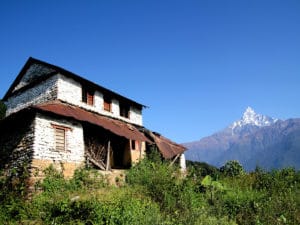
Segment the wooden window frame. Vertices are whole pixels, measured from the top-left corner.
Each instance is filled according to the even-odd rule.
[[[94,91],[90,90],[86,88],[82,87],[82,102],[83,102],[89,105],[93,106],[94,104]]]
[[[105,97],[103,99],[103,110],[108,112],[112,112],[112,102],[111,98]]]
[[[51,124],[54,130],[55,146],[55,150],[60,152],[64,152],[67,151],[67,131],[71,131],[72,129],[69,127],[53,124]],[[63,147],[61,144],[59,147],[58,140],[58,133],[60,132],[63,131]]]

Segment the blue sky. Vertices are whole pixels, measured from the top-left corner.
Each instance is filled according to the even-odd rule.
[[[223,128],[241,117],[247,106],[253,107],[257,112],[282,119],[299,117],[300,109],[300,1],[252,0],[214,0],[210,1],[170,0],[124,0],[98,1],[54,0],[48,1],[26,0],[2,0],[0,4],[0,98],[2,98],[29,56],[60,66],[110,89],[148,106],[144,111],[144,125],[180,143],[199,139]]]

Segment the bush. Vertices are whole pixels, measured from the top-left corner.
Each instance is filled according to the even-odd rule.
[[[204,162],[197,162],[187,161],[187,164],[188,176],[192,178],[200,178],[200,179],[208,175],[209,175],[215,179],[218,177],[219,177],[219,172],[218,168],[208,164]]]
[[[195,189],[195,177],[183,177],[175,167],[170,167],[168,163],[158,158],[155,162],[148,159],[142,161],[128,171],[126,184],[121,187],[108,186],[106,180],[97,171],[82,169],[77,170],[73,178],[68,180],[64,179],[61,173],[50,167],[45,171],[47,177],[39,184],[43,191],[33,195],[31,199],[25,199],[22,194],[23,186],[19,181],[14,183],[15,190],[9,191],[10,186],[6,186],[7,180],[2,176],[0,180],[1,187],[0,224],[134,224],[161,224],[165,225],[182,224],[196,225],[207,224],[211,225],[218,224],[224,225],[243,224],[300,224],[300,172],[290,168],[268,172],[258,169],[250,174],[244,173],[238,176],[225,176],[217,180],[210,176],[196,182],[203,186],[203,191],[199,192]]]
[[[132,187],[138,186],[155,202],[159,205],[164,217],[164,221],[168,221],[167,224],[195,224],[195,222],[202,212],[201,209],[204,203],[204,202],[200,200],[201,196],[195,192],[194,184],[191,179],[183,178],[179,171],[174,167],[170,167],[167,162],[154,162],[148,159],[144,159],[129,171],[127,175],[127,182]]]
[[[230,176],[232,177],[240,175],[244,173],[244,170],[241,164],[236,160],[231,160],[227,162],[226,161],[225,165],[220,168],[220,171],[226,176]]]
[[[160,204],[164,208],[173,208],[176,203],[176,199],[173,198],[172,193],[177,187],[175,175],[176,171],[173,167],[169,167],[166,163],[159,162],[155,163],[147,159],[144,159],[130,170],[127,174],[126,179],[127,183],[131,185],[136,185],[143,186],[148,195],[155,201]]]
[[[82,196],[77,198],[63,197],[53,198],[42,196],[36,197],[33,202],[39,210],[39,214],[34,215],[37,219],[39,217],[48,224],[126,224],[137,224],[161,224],[161,218],[158,205],[154,203],[148,198],[143,197],[136,195],[136,190],[126,188],[118,189],[111,187],[111,189],[105,191],[105,194],[88,196],[80,194]]]

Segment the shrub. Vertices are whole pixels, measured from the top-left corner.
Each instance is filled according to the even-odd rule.
[[[35,214],[35,218],[40,217],[48,224],[125,224],[123,225],[130,224],[136,225],[141,224],[161,224],[161,218],[159,208],[159,206],[146,197],[137,195],[136,190],[124,188],[115,188],[111,187],[110,189],[104,190],[105,192],[98,195],[83,195],[79,198],[62,197],[61,196],[54,199],[49,197],[42,197],[40,196],[34,199],[34,203],[39,210],[39,214]]]
[[[130,186],[133,187],[137,186],[143,189],[146,194],[155,202],[158,203],[163,214],[167,224],[194,224],[201,212],[201,208],[203,204],[200,200],[200,196],[195,192],[194,183],[189,179],[179,176],[179,172],[175,167],[171,167],[167,162],[153,162],[148,159],[144,159],[129,171],[127,175],[127,181]]]
[[[127,173],[126,178],[127,183],[131,185],[136,185],[143,186],[146,190],[149,195],[152,199],[158,203],[164,208],[169,206],[172,207],[176,204],[176,200],[172,196],[172,192],[175,191],[177,185],[176,184],[175,171],[173,167],[169,167],[166,163],[160,162],[155,163],[147,159],[144,159],[135,166]]]
[[[76,169],[74,175],[70,181],[69,181],[72,187],[73,185],[73,189],[77,189],[75,190],[82,189],[97,189],[108,186],[108,180],[103,176],[105,175],[100,174],[99,171],[93,169],[79,168],[80,169]]]
[[[221,167],[220,170],[224,175],[228,176],[232,176],[232,177],[240,175],[244,173],[244,170],[241,164],[236,160],[229,160],[231,161],[227,161],[224,166]]]
[[[67,182],[64,178],[63,173],[55,169],[53,165],[50,165],[49,167],[44,170],[45,177],[42,182],[38,184],[43,191],[52,193],[57,192],[57,190],[63,191],[67,189]]]
[[[202,178],[208,175],[209,175],[214,178],[220,177],[219,176],[219,172],[218,168],[208,164],[204,162],[197,162],[187,161],[187,165],[188,175],[189,177],[197,179],[198,178]]]

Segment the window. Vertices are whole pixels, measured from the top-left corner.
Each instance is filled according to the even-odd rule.
[[[131,140],[131,150],[136,150],[136,141],[135,140]]]
[[[54,124],[51,124],[54,129],[55,135],[55,150],[58,151],[66,151],[67,149],[66,137],[66,133],[69,129],[71,131],[72,129],[68,127],[63,126]]]
[[[103,109],[106,111],[111,112],[111,99],[106,97],[104,97],[103,105]]]
[[[66,138],[65,131],[67,131],[63,128],[56,127],[55,130],[55,136],[56,150],[59,151],[65,151],[66,147],[66,143],[65,136]]]
[[[94,91],[89,90],[85,88],[82,88],[82,102],[83,102],[89,105],[94,105]]]
[[[122,104],[120,104],[120,116],[127,118],[129,118],[130,114],[130,107],[126,105]]]

